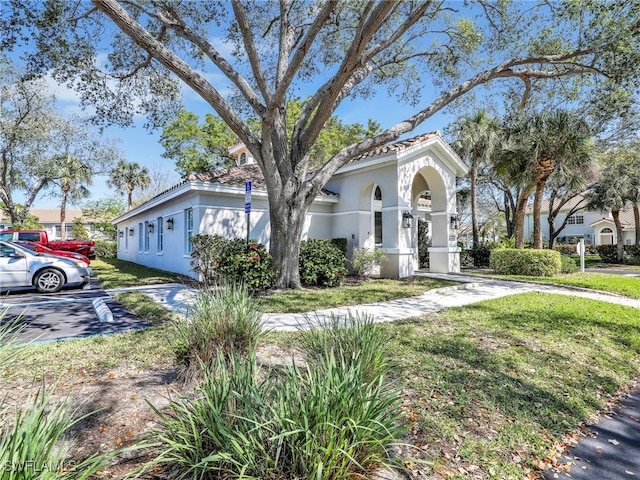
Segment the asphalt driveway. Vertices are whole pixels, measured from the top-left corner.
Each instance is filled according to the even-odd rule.
[[[32,289],[24,289],[20,291],[2,293],[0,300],[0,310],[6,309],[1,322],[3,324],[19,318],[20,324],[24,325],[25,330],[21,333],[21,339],[25,342],[47,342],[73,338],[78,338],[115,333],[135,329],[141,329],[149,326],[123,307],[106,293],[97,282],[92,282],[87,289],[67,288],[58,293],[42,294]],[[96,314],[96,306],[103,311],[102,303],[107,306],[111,314],[106,316]]]

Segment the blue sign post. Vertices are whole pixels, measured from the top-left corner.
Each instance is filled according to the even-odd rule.
[[[247,245],[249,244],[250,228],[250,224],[251,202],[251,198],[252,182],[248,180],[245,184],[245,204],[246,226],[247,230],[246,235],[246,239]]]

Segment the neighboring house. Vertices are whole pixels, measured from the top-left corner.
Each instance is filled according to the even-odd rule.
[[[581,210],[569,217],[567,225],[560,233],[557,239],[557,243],[574,244],[583,238],[588,245],[617,244],[617,239],[615,225],[613,219],[610,214],[594,211]],[[635,230],[633,210],[629,208],[620,212],[620,219],[623,229],[623,241],[626,245],[635,243]],[[562,224],[570,210],[583,200],[583,196],[578,196],[563,207],[555,221],[556,229]],[[541,227],[545,241],[549,241],[549,231],[548,218],[549,202],[544,200],[541,207]],[[525,239],[532,239],[533,223],[532,206],[529,206],[526,212],[524,234]]]
[[[417,268],[417,215],[431,221],[430,270],[438,272],[459,272],[459,250],[457,246],[456,177],[467,173],[467,167],[436,131],[379,148],[348,163],[335,174],[312,204],[306,216],[302,239],[347,237],[349,256],[355,247],[384,249],[388,257],[380,269],[383,277],[400,278],[412,275]],[[219,234],[229,238],[245,238],[247,229],[245,210],[245,182],[252,181],[250,224],[250,238],[268,245],[270,233],[267,189],[260,170],[245,146],[239,145],[230,150],[237,159],[238,166],[205,174],[193,175],[152,199],[113,220],[118,229],[118,258],[148,266],[192,276],[189,237],[198,234]]]
[[[62,236],[60,218],[60,209],[30,209],[29,213],[37,217],[47,232],[48,236],[51,240],[63,240],[72,238],[72,228],[74,224],[74,219],[83,217],[83,211],[78,209],[66,209],[65,216],[65,226],[66,234]],[[5,213],[0,220],[0,230],[11,228],[11,220]],[[83,224],[91,237],[93,233],[91,227],[88,223]]]

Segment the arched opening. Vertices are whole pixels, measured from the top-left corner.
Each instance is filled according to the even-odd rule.
[[[380,187],[376,185],[371,203],[371,208],[372,230],[374,233],[374,243],[375,247],[382,247],[383,243],[382,207],[382,193]]]
[[[600,244],[605,245],[610,244],[614,244],[614,233],[612,229],[608,227],[603,227],[605,228],[602,228],[599,235],[600,237]]]

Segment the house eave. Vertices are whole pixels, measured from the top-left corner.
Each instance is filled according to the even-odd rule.
[[[192,192],[211,193],[223,196],[229,196],[244,197],[245,193],[245,186],[223,184],[214,182],[194,180],[192,181],[185,181],[174,188],[132,209],[118,217],[112,220],[111,224],[116,225],[142,214],[147,211],[172,200]],[[337,204],[339,200],[339,195],[334,195],[318,194],[314,200],[314,203],[324,203]],[[262,188],[254,188],[251,193],[252,197],[268,198],[268,193],[266,189]]]

